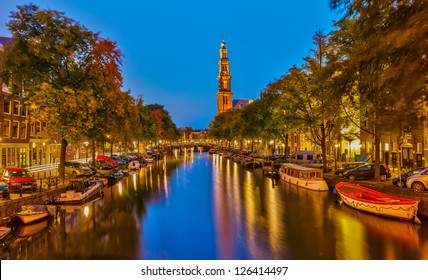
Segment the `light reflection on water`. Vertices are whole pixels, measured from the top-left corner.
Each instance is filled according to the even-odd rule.
[[[423,220],[420,227],[411,223],[383,218],[357,211],[338,203],[332,192],[319,192],[307,190],[281,182],[279,178],[265,175],[259,170],[245,169],[230,159],[224,159],[219,156],[196,152],[173,156],[133,173],[114,186],[106,188],[104,198],[79,206],[67,206],[60,209],[55,217],[31,228],[18,226],[9,240],[2,245],[1,259],[296,259],[428,259],[428,221]]]

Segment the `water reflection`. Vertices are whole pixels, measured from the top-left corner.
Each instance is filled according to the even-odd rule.
[[[281,181],[277,177],[263,175],[261,170],[247,170],[231,159],[224,159],[218,155],[187,153],[177,154],[131,173],[115,185],[104,189],[104,198],[77,206],[62,206],[58,208],[57,215],[42,225],[36,225],[32,228],[15,228],[9,241],[2,245],[2,259],[297,259],[428,259],[428,225],[424,219],[419,227],[407,222],[388,219],[360,212],[338,203],[332,192],[316,192],[297,187]]]
[[[409,222],[405,222],[398,220],[380,217],[351,209],[345,206],[338,214],[337,220],[338,224],[337,229],[339,238],[337,250],[340,259],[425,259],[427,255],[421,254],[425,251],[420,250],[421,241],[419,237],[418,229],[422,231],[422,227]],[[426,243],[426,239],[422,242]]]

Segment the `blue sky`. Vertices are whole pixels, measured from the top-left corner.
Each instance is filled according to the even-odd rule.
[[[309,54],[312,47],[312,37],[318,28],[328,33],[332,28],[333,20],[337,20],[339,15],[329,9],[328,0],[273,0],[257,1],[235,0],[224,1],[204,0],[134,0],[113,1],[109,0],[33,0],[32,3],[43,9],[59,10],[94,32],[100,32],[101,36],[116,42],[123,55],[122,73],[124,78],[124,90],[130,90],[133,96],[143,95],[145,104],[159,103],[165,107],[178,127],[190,126],[196,129],[205,129],[216,114],[216,100],[219,51],[221,40],[225,40],[229,50],[230,68],[232,76],[232,90],[234,99],[257,99],[261,90],[270,82],[278,78],[294,65],[301,65],[303,57]],[[17,0],[0,0],[0,36],[11,36],[5,25],[9,20],[10,11],[15,10],[17,5],[29,4],[31,1]]]

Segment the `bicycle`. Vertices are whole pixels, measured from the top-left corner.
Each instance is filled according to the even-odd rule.
[[[50,176],[45,179],[45,181],[42,180],[42,188],[47,189],[51,189],[51,187],[57,187],[58,181],[58,177]]]

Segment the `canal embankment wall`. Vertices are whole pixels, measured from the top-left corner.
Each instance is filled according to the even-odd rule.
[[[54,197],[65,191],[65,187],[58,187],[58,188],[41,192],[34,193],[30,195],[26,195],[13,199],[4,200],[0,202],[0,219],[3,220],[4,218],[12,216],[15,213],[21,211],[21,206],[26,205],[45,204],[48,200],[52,201]]]

